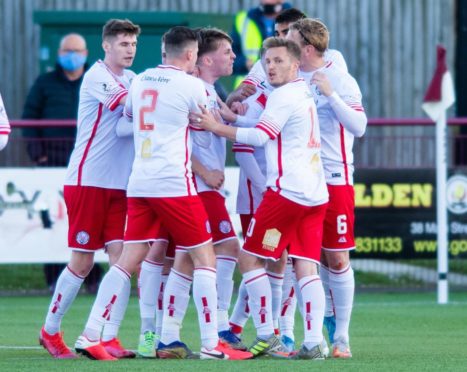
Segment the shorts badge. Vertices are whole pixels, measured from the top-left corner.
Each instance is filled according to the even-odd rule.
[[[231,223],[229,221],[225,220],[224,220],[219,223],[219,229],[223,234],[227,234],[231,232],[232,230]]]
[[[274,228],[272,229],[266,230],[262,243],[263,244],[262,248],[269,251],[273,251],[278,247],[281,236],[281,232]]]
[[[76,234],[76,242],[81,245],[84,245],[88,243],[90,238],[88,233],[85,231],[81,231]]]

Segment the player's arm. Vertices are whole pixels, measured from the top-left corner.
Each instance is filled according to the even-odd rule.
[[[225,103],[218,99],[219,108],[219,112],[222,118],[222,119],[239,127],[253,127],[257,124],[258,120],[257,118],[253,118],[238,114],[239,113],[235,112],[230,108]],[[239,110],[234,110],[237,111]]]
[[[205,167],[196,157],[197,156],[192,155],[191,157],[192,167],[192,171],[197,175],[203,180],[205,184],[214,189],[217,190],[221,188],[224,182],[225,177],[223,172],[219,170],[210,170]]]
[[[232,103],[235,102],[240,102],[252,95],[256,92],[256,86],[252,84],[243,82],[239,85],[240,86],[228,95],[226,102],[227,106],[231,107]]]
[[[355,92],[359,89],[349,80],[347,86],[344,90],[348,91],[348,95],[341,97],[333,88],[327,76],[323,73],[318,72],[314,74],[311,82],[316,85],[322,94],[326,96],[330,105],[339,121],[344,127],[347,130],[356,137],[362,137],[365,131],[367,123],[367,118],[362,106],[360,96]]]
[[[234,142],[238,142],[248,144],[254,146],[263,146],[269,140],[269,136],[265,132],[258,128],[239,128],[226,125],[219,123],[214,117],[210,111],[203,107],[200,107],[201,111],[199,114],[193,113],[194,118],[202,128],[219,136],[224,137]]]
[[[128,94],[124,98],[125,103],[122,115],[118,121],[115,128],[117,137],[125,137],[132,136],[134,132],[133,123],[133,108],[131,96],[132,87],[130,87]],[[121,104],[121,100],[120,102],[119,104]]]
[[[125,105],[128,93],[128,90],[111,76],[110,73],[104,70],[94,70],[87,78],[87,92],[105,106],[109,110],[113,111],[121,105]]]
[[[252,183],[256,187],[260,190],[264,190],[266,183],[266,178],[263,174],[254,156],[254,149],[249,150],[246,146],[244,150],[239,149],[243,146],[237,146],[237,149],[235,149],[235,143],[233,150],[235,153],[235,158],[237,162],[244,172],[246,176]]]

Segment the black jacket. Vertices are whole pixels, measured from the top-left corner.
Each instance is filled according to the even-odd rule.
[[[38,77],[31,88],[27,97],[22,116],[23,119],[76,119],[77,115],[79,99],[79,93],[82,77],[80,79],[73,81],[68,80],[64,73],[63,69],[57,64],[55,70],[43,74]],[[52,166],[66,166],[68,162],[73,146],[76,133],[76,128],[66,127],[47,127],[43,128],[24,128],[23,135],[29,139],[28,144],[28,152],[32,161],[36,162],[40,157],[47,156],[49,161],[39,165]]]

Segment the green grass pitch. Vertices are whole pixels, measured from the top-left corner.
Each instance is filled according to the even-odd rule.
[[[364,293],[356,296],[351,329],[351,344],[353,355],[352,360],[300,361],[291,361],[264,359],[245,361],[194,361],[172,360],[168,361],[140,359],[111,362],[96,362],[84,358],[66,361],[53,360],[43,348],[38,348],[37,335],[42,324],[49,301],[49,297],[0,297],[0,371],[62,371],[66,370],[85,371],[143,371],[147,370],[168,371],[240,371],[274,371],[290,369],[296,370],[357,371],[453,371],[466,370],[467,347],[464,341],[467,328],[467,295],[462,293],[452,294],[450,305],[436,305],[435,294],[374,294]],[[62,327],[65,332],[65,340],[71,347],[82,329],[93,300],[91,296],[79,296],[64,320]],[[139,314],[137,300],[132,297],[120,334],[123,345],[136,349],[139,330]],[[199,339],[198,324],[192,303],[182,330],[183,340],[194,350],[199,350]],[[245,334],[245,342],[250,342],[255,338],[250,321]],[[298,342],[302,339],[302,323],[297,315],[296,332]]]

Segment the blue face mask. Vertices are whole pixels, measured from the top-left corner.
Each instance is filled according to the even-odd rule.
[[[86,60],[86,56],[76,52],[69,52],[58,56],[58,62],[61,67],[65,70],[68,71],[74,71],[80,68],[85,64]]]

